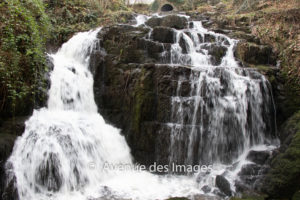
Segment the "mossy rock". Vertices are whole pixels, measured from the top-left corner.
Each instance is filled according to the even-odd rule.
[[[291,198],[300,188],[300,111],[299,111],[291,117],[283,126],[279,136],[283,139],[284,137],[286,141],[282,144],[281,151],[283,153],[279,154],[272,162],[271,165],[272,168],[265,178],[263,186],[262,191],[267,193],[270,198],[274,199]]]
[[[273,52],[271,47],[267,45],[259,45],[255,43],[244,41],[240,41],[242,42],[239,42],[236,48],[235,55],[237,58],[244,62],[249,64],[260,65],[260,64],[265,65],[267,64],[274,65],[276,64],[276,56]]]

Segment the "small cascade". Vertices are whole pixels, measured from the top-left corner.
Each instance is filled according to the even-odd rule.
[[[234,192],[234,181],[238,179],[237,175],[245,163],[249,163],[246,158],[247,153],[254,149],[267,150],[274,149],[277,144],[276,137],[275,112],[270,85],[264,76],[252,69],[239,66],[234,57],[234,48],[237,41],[222,34],[215,33],[203,28],[201,21],[190,21],[184,29],[167,28],[163,29],[170,35],[173,35],[173,43],[168,39],[158,37],[155,32],[158,28],[151,28],[150,35],[146,39],[155,43],[159,42],[164,47],[164,51],[157,58],[158,62],[168,64],[172,67],[186,67],[192,70],[190,75],[181,75],[177,81],[177,89],[170,101],[172,106],[171,119],[167,126],[169,130],[170,143],[168,160],[161,160],[158,153],[157,157],[160,162],[179,165],[214,165],[214,170],[208,175],[198,174],[200,185],[214,186],[214,176],[221,174],[225,175],[231,183],[232,188]],[[234,168],[230,165],[235,163]]]
[[[162,63],[167,63],[173,66],[185,66],[191,68],[192,72],[189,77],[183,75],[178,81],[176,95],[171,98],[172,110],[171,122],[167,124],[171,130],[170,137],[170,142],[169,163],[186,164],[210,164],[217,163],[230,164],[244,152],[253,146],[265,144],[269,145],[273,143],[275,138],[274,109],[270,85],[264,76],[254,70],[240,67],[234,57],[233,51],[236,41],[222,34],[215,33],[203,28],[200,21],[193,21],[189,23],[189,28],[178,30],[173,28],[174,44],[161,43],[164,47],[171,46],[162,52],[159,61]],[[153,34],[147,39],[155,41],[157,40],[156,36]],[[182,83],[186,84],[184,90],[189,89],[188,95],[182,88]]]

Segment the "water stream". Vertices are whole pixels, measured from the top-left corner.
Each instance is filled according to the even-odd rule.
[[[58,52],[49,56],[53,59],[54,69],[51,74],[51,85],[47,107],[35,111],[31,117],[26,123],[26,129],[22,136],[17,139],[13,152],[7,163],[8,182],[14,180],[20,200],[79,200],[103,198],[108,199],[138,199],[149,200],[180,196],[192,196],[198,194],[204,194],[200,187],[207,185],[214,188],[214,178],[217,174],[221,174],[233,163],[240,160],[238,167],[227,173],[226,177],[233,183],[239,170],[243,163],[247,162],[245,158],[248,151],[255,148],[264,149],[273,148],[267,145],[273,144],[270,127],[272,122],[264,118],[274,110],[267,80],[261,75],[256,72],[251,72],[239,67],[233,56],[235,41],[223,35],[210,32],[203,28],[200,22],[195,22],[192,29],[177,31],[177,42],[172,45],[169,63],[173,65],[188,65],[193,67],[193,73],[188,77],[182,77],[179,82],[189,81],[190,87],[190,95],[186,97],[181,96],[182,85],[178,84],[177,95],[171,98],[172,108],[172,120],[167,125],[171,130],[170,141],[169,163],[186,164],[213,164],[213,169],[209,174],[179,175],[156,175],[139,168],[137,164],[133,163],[129,148],[119,129],[105,123],[103,117],[97,111],[93,91],[93,77],[89,69],[89,55],[98,42],[97,35],[101,29],[94,30],[77,34],[64,44]],[[226,49],[226,54],[218,65],[213,65],[207,49],[213,44],[204,41],[208,35],[215,37],[215,43]],[[148,18],[139,15],[137,25],[143,25]],[[186,52],[184,52],[180,40],[184,41]]]

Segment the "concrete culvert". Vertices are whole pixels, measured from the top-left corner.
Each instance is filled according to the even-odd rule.
[[[173,6],[169,4],[166,4],[162,6],[161,9],[162,12],[168,12],[174,10]]]

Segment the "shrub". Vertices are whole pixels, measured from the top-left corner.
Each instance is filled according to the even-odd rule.
[[[49,21],[44,8],[43,2],[40,0],[30,0],[26,1],[18,0],[4,0],[0,5],[0,10],[2,14],[0,17],[0,81],[0,109],[1,115],[13,115],[17,112],[21,113],[28,108],[25,102],[33,102],[34,97],[37,85],[37,77],[42,77],[42,75],[45,71],[45,43],[48,35]]]

